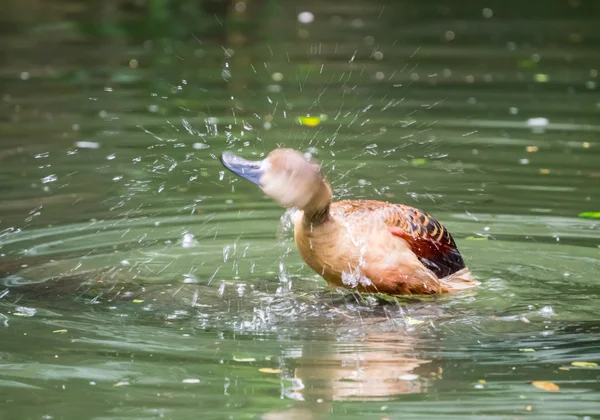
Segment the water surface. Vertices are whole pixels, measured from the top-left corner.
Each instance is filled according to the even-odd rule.
[[[183,2],[177,7],[122,3],[93,7],[82,1],[10,2],[2,18],[3,65],[1,77],[0,208],[0,291],[2,419],[373,418],[600,418],[599,352],[600,236],[597,220],[577,216],[600,209],[598,64],[600,53],[593,2],[500,2],[448,4],[444,1],[392,1],[248,2],[246,8],[225,2]],[[216,157],[226,149],[258,159],[280,144],[310,153],[322,162],[338,198],[367,198],[402,202],[429,211],[452,231],[469,266],[482,283],[479,289],[454,296],[384,299],[331,289],[300,260],[293,243],[287,215],[252,185],[225,172]],[[555,393],[536,388],[531,381],[550,381],[561,389]],[[297,117],[319,117],[316,126],[301,125]],[[299,23],[300,12],[312,12],[311,23]]]

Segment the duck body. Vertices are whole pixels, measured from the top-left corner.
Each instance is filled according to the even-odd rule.
[[[345,200],[332,203],[324,220],[313,220],[300,211],[296,213],[294,220],[294,238],[301,256],[308,265],[325,279],[330,286],[352,288],[365,292],[375,292],[400,295],[445,293],[460,290],[475,282],[466,266],[451,235],[441,224],[427,214],[413,207],[371,200]]]
[[[331,189],[321,174],[320,169],[298,152],[288,149],[276,149],[265,161],[250,162],[233,155],[223,155],[222,161],[226,167],[239,175],[260,185],[265,192],[285,206],[292,206],[300,208],[294,215],[294,238],[300,254],[309,267],[324,278],[330,286],[355,289],[362,292],[398,295],[431,294],[454,292],[475,286],[479,283],[473,278],[449,232],[434,218],[418,209],[404,205],[372,200],[345,200],[333,202]]]

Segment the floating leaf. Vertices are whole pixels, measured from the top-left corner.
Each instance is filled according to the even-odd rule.
[[[141,299],[135,299],[134,298],[133,303],[142,303],[145,301]]]
[[[551,392],[555,392],[560,390],[559,386],[551,382],[543,381],[533,381],[532,384],[535,387],[539,389]]]
[[[261,368],[260,367],[259,372],[271,374],[276,374],[284,372],[280,369],[266,368]]]
[[[593,362],[577,361],[571,363],[572,366],[581,367],[598,367],[598,364]]]
[[[522,348],[518,350],[521,352],[535,352],[536,350],[532,348]]]
[[[578,217],[582,218],[595,219],[600,219],[600,212],[583,212],[579,214]]]
[[[532,69],[536,67],[536,62],[531,59],[522,59],[517,62],[517,64],[519,68],[528,69]]]
[[[427,160],[423,158],[414,158],[416,159],[412,159],[411,163],[415,166],[421,166],[426,164],[427,162]]]
[[[310,127],[314,127],[320,124],[321,120],[322,119],[318,116],[309,116],[303,117],[301,116],[297,118],[297,119],[300,124]]]
[[[125,386],[129,385],[130,383],[126,381],[122,381],[120,382],[119,382],[113,385],[114,387],[118,387]]]
[[[61,329],[57,330],[54,330],[53,333],[65,333],[69,330],[65,329]]]
[[[534,80],[539,83],[545,83],[550,81],[550,79],[549,75],[541,73],[537,73],[534,77]]]
[[[235,356],[233,358],[234,361],[239,362],[254,362],[257,360],[254,358],[239,358]]]

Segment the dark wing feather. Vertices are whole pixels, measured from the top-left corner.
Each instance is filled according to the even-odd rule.
[[[401,205],[391,205],[387,207],[385,221],[392,235],[403,238],[410,245],[411,249],[423,264],[440,278],[447,276],[465,268],[465,263],[451,235],[445,227],[427,213],[412,207]]]

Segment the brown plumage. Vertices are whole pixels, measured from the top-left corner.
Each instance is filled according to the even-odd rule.
[[[317,165],[298,152],[290,149],[275,149],[264,161],[250,162],[227,152],[221,159],[224,165],[233,172],[258,184],[264,192],[285,206],[298,208],[294,218],[294,237],[300,253],[306,263],[332,286],[351,288],[361,291],[394,294],[430,294],[452,292],[475,286],[479,283],[472,277],[450,233],[436,220],[429,215],[415,208],[404,205],[371,200],[346,200],[333,202],[331,189]]]

